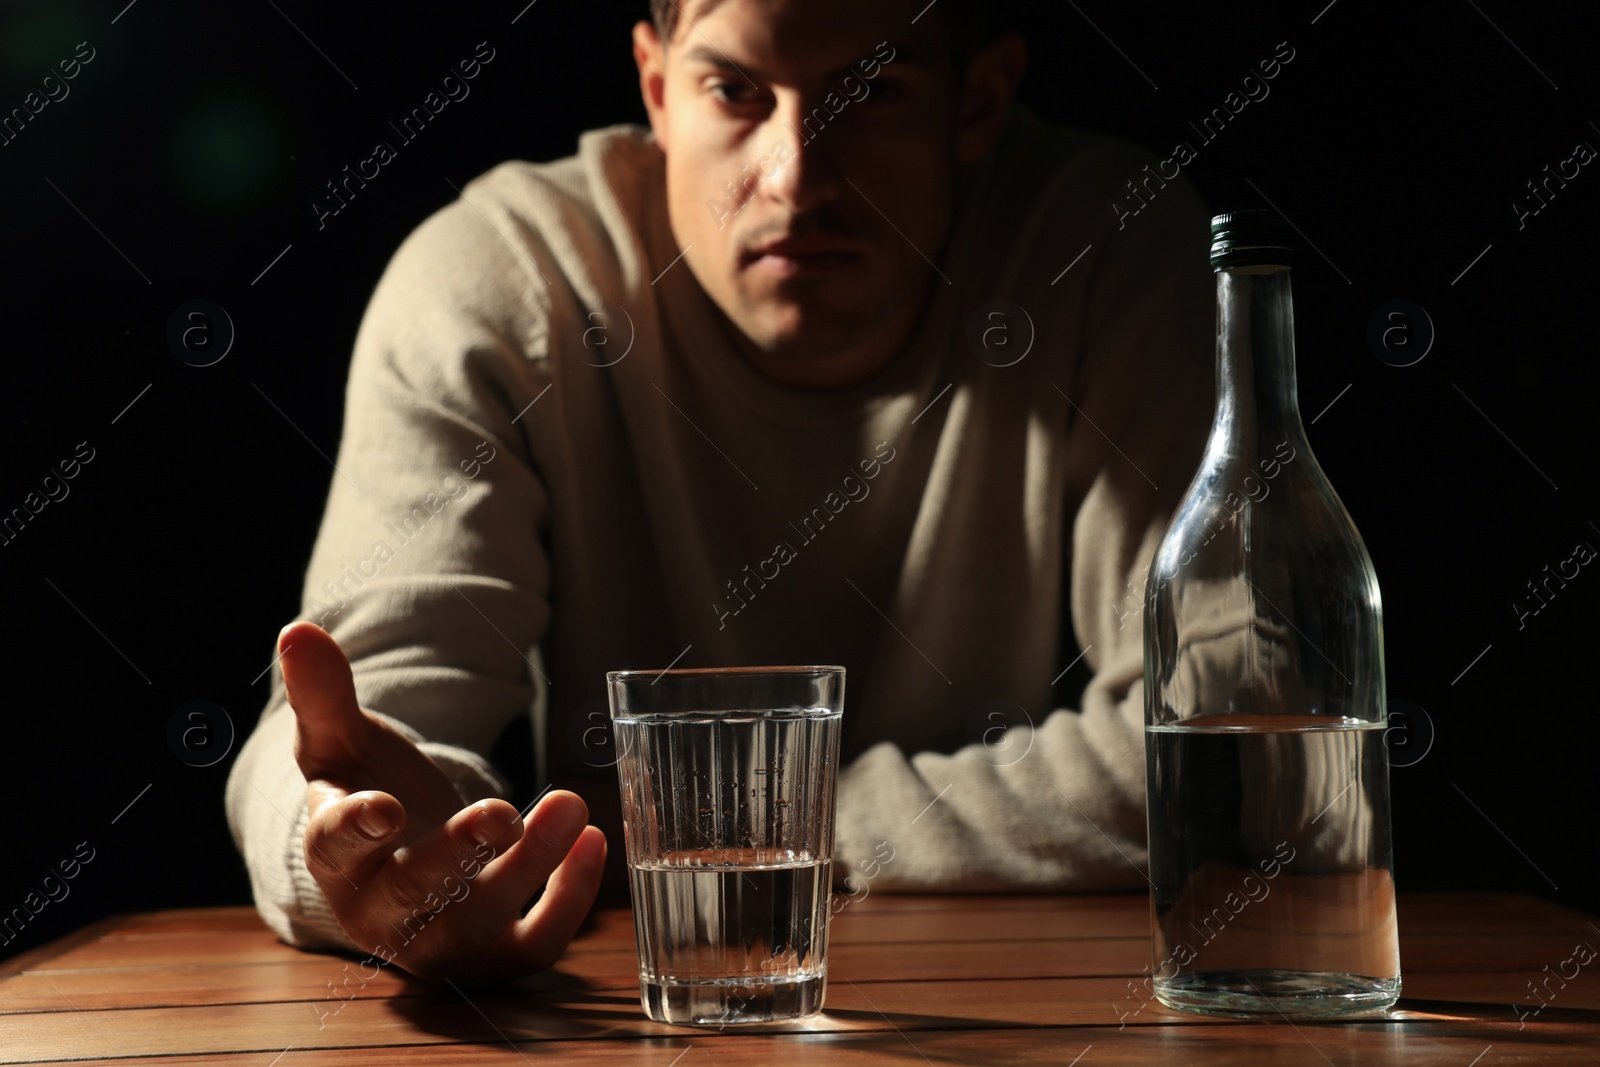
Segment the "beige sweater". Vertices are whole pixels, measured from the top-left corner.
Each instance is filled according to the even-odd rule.
[[[406,239],[379,282],[354,345],[342,441],[298,616],[322,623],[350,655],[362,706],[405,725],[460,786],[463,803],[508,789],[485,755],[516,716],[532,715],[540,780],[582,794],[622,862],[617,780],[606,742],[605,670],[703,665],[837,663],[849,668],[834,870],[880,889],[1101,889],[1142,887],[1145,855],[1141,589],[1150,556],[1197,465],[1213,402],[1213,303],[1205,210],[1185,182],[1167,182],[1139,215],[1120,219],[1110,203],[1153,157],[1117,141],[1045,124],[1021,106],[994,154],[964,170],[951,239],[933,256],[945,276],[913,342],[871,381],[831,394],[784,389],[757,374],[728,342],[719,314],[678,255],[665,214],[663,159],[646,130],[626,125],[585,133],[575,156],[547,164],[505,163],[480,177]],[[227,812],[266,922],[295,944],[350,946],[303,865],[304,782],[292,757],[293,717],[275,669],[270,700],[228,779]],[[1058,708],[1051,686],[1081,649],[1094,673],[1077,711]],[[990,318],[993,299],[1024,310]]]

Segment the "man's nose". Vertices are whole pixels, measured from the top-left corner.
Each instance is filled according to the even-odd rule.
[[[773,111],[774,138],[787,146],[788,151],[761,182],[762,193],[795,213],[806,213],[840,197],[844,188],[843,170],[836,152],[840,138],[828,136],[830,131],[813,123],[811,128],[806,127],[806,120],[812,114],[801,98],[795,96]]]

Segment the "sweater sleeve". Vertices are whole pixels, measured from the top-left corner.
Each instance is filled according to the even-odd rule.
[[[301,618],[317,622],[336,639],[351,661],[359,701],[417,743],[454,782],[464,804],[492,795],[509,796],[510,788],[485,757],[505,726],[535,702],[537,647],[549,620],[550,565],[539,534],[546,528],[546,492],[531,464],[517,418],[549,381],[518,338],[538,336],[537,280],[468,203],[458,200],[422,224],[398,250],[374,292],[357,336],[347,384],[344,427],[325,510],[304,582]],[[270,696],[258,726],[242,748],[227,783],[226,806],[230,827],[248,868],[257,908],[268,925],[288,942],[307,947],[352,947],[305,866],[306,783],[293,757],[295,723],[278,666],[272,667]]]
[[[1067,498],[1081,500],[1070,523],[1070,605],[1075,635],[1093,674],[1078,710],[1057,709],[992,739],[951,752],[908,753],[891,743],[878,743],[840,773],[836,827],[836,868],[852,889],[971,891],[1059,889],[1088,891],[1136,888],[1146,885],[1142,610],[1147,572],[1168,523],[1198,466],[1213,409],[1213,282],[1205,265],[1207,212],[1187,183],[1173,182],[1143,214],[1102,230],[1094,243],[1104,249],[1087,290],[1082,355],[1068,393],[1076,410],[1066,430]]]

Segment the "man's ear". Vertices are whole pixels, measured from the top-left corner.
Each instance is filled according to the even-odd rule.
[[[998,36],[975,51],[969,60],[965,74],[957,148],[959,162],[968,163],[978,160],[992,148],[1002,132],[1010,113],[1011,105],[1026,69],[1028,56],[1026,42],[1020,34],[1010,31]]]
[[[633,27],[633,53],[639,72],[641,94],[657,144],[664,151],[668,148],[665,115],[665,49],[651,20],[642,20]]]

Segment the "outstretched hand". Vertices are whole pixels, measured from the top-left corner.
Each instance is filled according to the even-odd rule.
[[[331,636],[315,624],[301,621],[279,634],[280,661],[289,699],[297,718],[295,757],[308,783],[305,862],[342,927],[358,945],[420,977],[480,981],[515,977],[550,967],[564,951],[596,897],[606,856],[605,835],[587,823],[587,805],[572,792],[554,791],[543,798],[525,821],[507,801],[491,798],[464,807],[444,772],[408,739],[358,706],[349,660]],[[542,885],[545,893],[525,917],[521,911]]]

